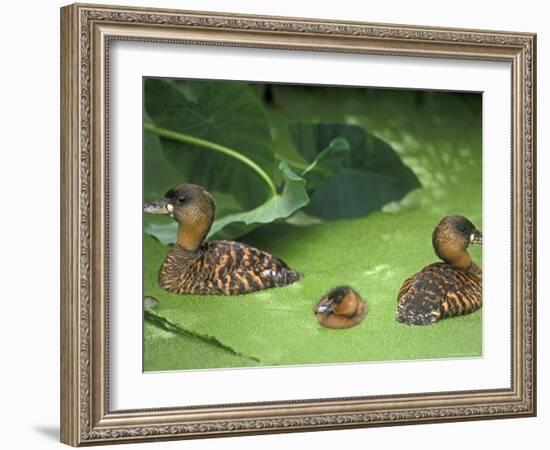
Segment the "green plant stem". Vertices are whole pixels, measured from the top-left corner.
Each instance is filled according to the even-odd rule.
[[[324,156],[326,154],[327,154],[329,150],[330,152],[331,146],[330,146],[326,148],[321,152],[318,155],[314,160],[314,161],[309,164],[302,172],[300,176],[304,177],[305,175],[315,168],[315,167]]]
[[[170,130],[158,127],[150,123],[144,123],[144,129],[157,135],[183,143],[195,145],[199,147],[208,148],[226,155],[238,160],[252,169],[264,180],[270,189],[273,197],[277,195],[276,187],[273,181],[263,169],[253,161],[235,150],[229,148],[203,139],[177,132]]]
[[[285,162],[290,166],[297,169],[303,170],[307,168],[308,164],[300,162],[294,160],[290,160],[285,156],[282,155],[278,153],[275,153],[275,157],[280,161],[284,161]]]

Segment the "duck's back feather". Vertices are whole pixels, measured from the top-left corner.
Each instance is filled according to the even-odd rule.
[[[447,317],[468,314],[480,308],[482,304],[482,285],[481,272],[477,266],[467,269],[462,269],[446,263],[436,263],[428,266],[405,281],[399,292],[396,319],[402,323],[418,325],[426,325]]]
[[[278,286],[283,286],[293,283],[301,278],[300,274],[290,269],[282,260],[248,245],[233,241],[220,240],[206,242],[195,252],[185,254],[185,250],[175,244],[161,269],[161,286],[165,289],[180,294],[214,294],[233,295],[247,293]]]

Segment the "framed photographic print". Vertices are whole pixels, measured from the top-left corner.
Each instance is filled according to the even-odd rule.
[[[239,15],[77,4],[61,8],[62,104],[62,397],[61,438],[66,444],[79,445],[527,416],[536,414],[535,283],[535,70],[536,38],[534,34]]]

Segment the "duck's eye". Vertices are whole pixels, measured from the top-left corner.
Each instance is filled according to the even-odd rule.
[[[186,197],[182,195],[177,198],[177,202],[180,204],[181,204],[185,203],[186,199]]]

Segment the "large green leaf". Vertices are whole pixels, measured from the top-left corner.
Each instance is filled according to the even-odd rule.
[[[207,82],[199,80],[174,80],[147,78],[144,83],[146,112],[155,126],[209,141],[233,149],[253,161],[271,176],[276,170],[276,162],[271,145],[271,134],[270,127],[263,108],[257,97],[246,83],[234,82]],[[270,195],[269,188],[257,173],[239,161],[220,153],[194,145],[186,144],[167,138],[161,138],[164,153],[180,175],[180,183],[187,182],[197,184],[212,192],[240,192],[235,197],[243,209],[250,209],[264,202]],[[145,181],[149,183],[149,168],[145,167]]]
[[[312,215],[327,220],[362,217],[381,209],[385,204],[402,199],[409,191],[421,185],[413,171],[405,165],[390,145],[365,131],[362,127],[344,124],[295,122],[289,125],[289,133],[295,145],[306,160],[313,162],[329,148],[333,147],[336,140],[345,140],[349,146],[349,153],[341,152],[331,158],[323,158],[318,161],[317,170],[306,176],[309,191],[310,185],[316,189],[310,192],[311,201],[305,210]],[[315,180],[310,180],[311,175],[315,176]]]
[[[147,199],[154,199],[163,196],[167,188],[182,183],[181,175],[176,168],[165,156],[163,152],[160,137],[152,133],[144,132],[143,137],[143,164],[145,173],[144,188],[144,197]],[[152,120],[144,113],[144,121],[149,122]]]
[[[249,211],[238,212],[225,215],[214,221],[211,229],[208,238],[229,239],[244,235],[260,225],[287,218],[309,202],[309,198],[305,188],[305,180],[294,173],[285,162],[280,164],[280,168],[284,182],[282,192],[274,196],[261,205]],[[178,224],[172,220],[169,224],[150,223],[145,226],[145,233],[153,236],[165,245],[174,243]]]

